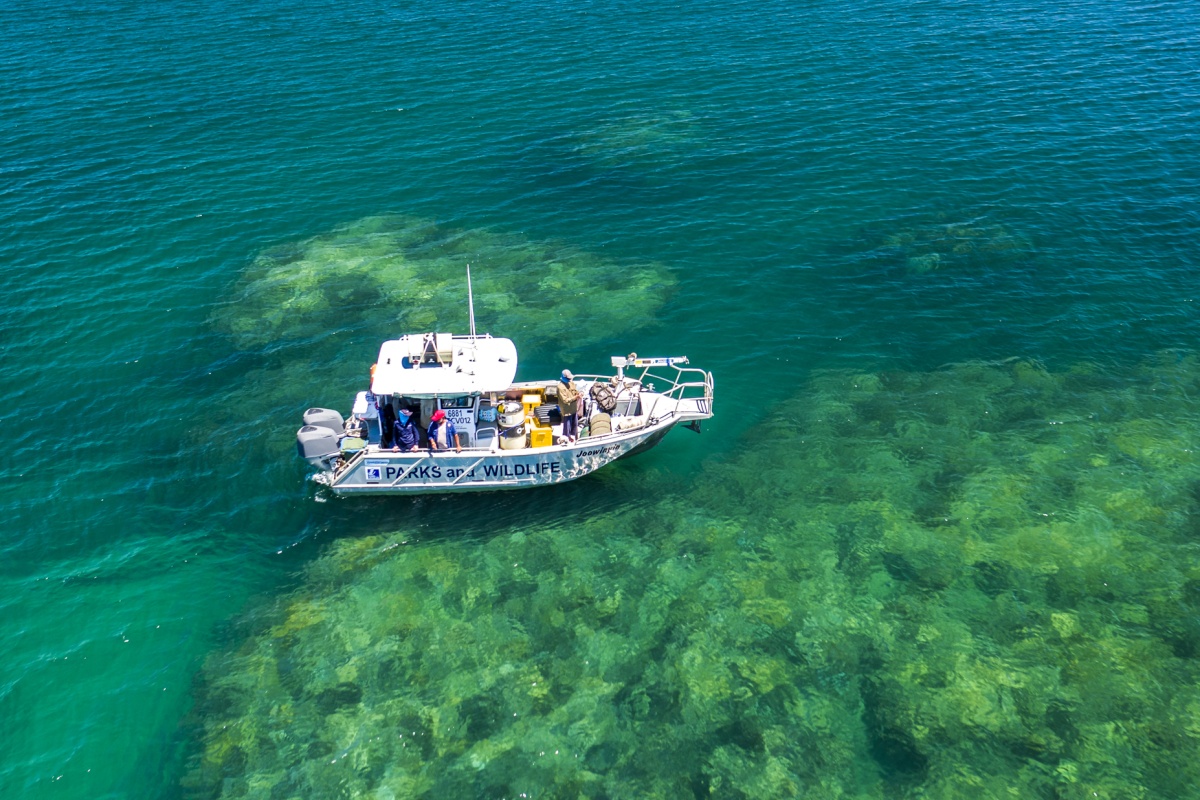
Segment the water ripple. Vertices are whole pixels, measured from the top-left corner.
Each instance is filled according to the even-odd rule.
[[[313,347],[336,342],[347,360],[371,357],[361,326],[334,319],[323,337],[238,351],[209,323],[259,254],[381,213],[424,217],[461,229],[518,232],[527,239],[564,241],[617,263],[663,263],[679,284],[651,330],[589,332],[580,363],[634,348],[684,354],[718,372],[720,412],[701,444],[671,440],[644,459],[645,468],[690,476],[697,460],[736,451],[741,432],[819,368],[920,368],[977,358],[1037,357],[1051,363],[1136,362],[1155,350],[1195,346],[1200,242],[1200,56],[1190,6],[1176,3],[913,2],[719,3],[551,2],[397,6],[358,0],[340,4],[39,3],[11,0],[0,9],[0,212],[4,216],[1,417],[14,435],[0,475],[0,501],[11,531],[3,546],[5,640],[17,643],[0,665],[6,760],[0,782],[24,796],[113,796],[130,782],[146,792],[162,772],[195,666],[217,636],[218,623],[255,593],[269,591],[332,536],[379,530],[406,513],[434,528],[448,520],[439,503],[317,506],[291,453],[270,449],[295,421],[290,399],[252,408],[236,426],[229,407],[270,389],[268,376],[311,368]],[[605,503],[603,484],[582,484],[555,500],[594,510]],[[530,368],[555,369],[560,351],[536,346],[521,351]],[[532,513],[536,501],[508,498],[497,504],[508,521]],[[115,635],[173,623],[171,638]],[[329,386],[330,402],[342,403],[351,386]]]

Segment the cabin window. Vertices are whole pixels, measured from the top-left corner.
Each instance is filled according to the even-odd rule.
[[[440,399],[441,408],[446,409],[467,409],[472,408],[474,404],[474,400],[473,396],[462,396],[458,397],[445,397]]]

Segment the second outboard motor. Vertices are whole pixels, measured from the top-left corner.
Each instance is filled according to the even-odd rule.
[[[325,426],[306,425],[297,431],[297,451],[301,458],[316,467],[329,468],[328,460],[339,454],[339,435]]]
[[[344,433],[344,420],[340,413],[334,410],[321,408],[309,408],[304,414],[302,423],[306,426],[314,426],[326,428],[339,435]]]

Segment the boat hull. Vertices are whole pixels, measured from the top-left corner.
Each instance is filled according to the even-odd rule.
[[[582,477],[617,459],[652,447],[675,425],[675,419],[633,432],[582,440],[570,445],[517,450],[422,451],[406,453],[374,449],[361,455],[335,477],[329,472],[316,477],[338,495],[397,495],[491,491],[559,484]]]

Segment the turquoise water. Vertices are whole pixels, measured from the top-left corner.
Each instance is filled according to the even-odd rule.
[[[1170,446],[1193,435],[1200,197],[1200,53],[1188,4],[826,3],[336,4],[35,4],[16,0],[0,7],[0,256],[4,279],[0,399],[10,440],[0,482],[6,534],[0,547],[0,792],[6,797],[146,797],[213,792],[195,770],[219,714],[259,713],[231,701],[219,712],[212,665],[260,648],[280,609],[326,592],[322,570],[349,549],[409,540],[424,550],[367,576],[368,588],[439,558],[489,576],[481,561],[553,540],[559,564],[595,563],[606,536],[633,529],[644,538],[612,544],[630,566],[588,597],[650,581],[655,553],[694,546],[689,513],[720,520],[703,575],[732,575],[758,529],[772,532],[763,559],[839,557],[839,595],[813,570],[768,576],[761,596],[791,609],[768,619],[795,641],[809,605],[831,596],[849,619],[874,597],[902,605],[874,574],[920,593],[919,620],[970,651],[1006,659],[1015,634],[987,633],[949,563],[990,563],[1006,593],[1048,609],[1024,628],[1113,640],[1088,620],[1117,619],[1164,664],[1129,682],[1188,687],[1196,654],[1192,462]],[[309,404],[343,407],[386,332],[415,312],[412,286],[319,283],[359,274],[406,229],[434,225],[430,246],[405,251],[439,315],[452,313],[458,262],[471,258],[479,291],[498,295],[484,311],[522,350],[522,376],[595,368],[614,353],[683,354],[717,374],[718,416],[700,437],[677,431],[657,450],[576,485],[505,497],[339,502],[317,493],[291,449],[299,414]],[[785,666],[742,668],[751,696],[835,679],[847,688],[822,736],[847,743],[850,796],[918,792],[959,762],[965,773],[1016,775],[1035,762],[1062,779],[1058,796],[1091,796],[1088,750],[1061,730],[1137,726],[1055,700],[1063,747],[1032,745],[1001,724],[921,739],[910,732],[940,728],[897,704],[905,693],[864,643],[826,674],[787,650],[737,638],[738,620],[682,616],[679,629],[707,634],[704,649],[753,648]],[[770,751],[796,705],[747,732],[745,709],[707,718],[682,694],[652,724],[599,727],[590,771],[609,774],[611,796],[649,791],[671,796],[812,792],[822,776],[795,767],[809,755]],[[1115,528],[1131,537],[1086,563],[1120,562],[1124,596],[1043,585],[1060,561],[952,554],[914,543],[981,478],[1021,472],[1026,501],[977,536],[991,548],[1020,514],[1071,510],[1065,540]],[[1154,780],[1195,754],[1195,720],[1163,716],[1095,781],[1110,796],[1178,796],[1182,790]],[[649,633],[612,621],[610,635],[651,637],[606,680],[655,696],[647,663],[695,663],[666,632]],[[273,264],[313,265],[321,297],[298,325],[260,325],[280,297],[311,300],[312,284],[273,295],[257,283]],[[676,742],[663,763],[708,763],[685,787],[642,784],[629,754],[664,732],[708,731]],[[842,511],[868,499],[893,504],[924,533],[843,534]],[[565,646],[498,594],[494,625],[515,618],[535,639],[513,668],[584,678],[537,655]],[[466,788],[450,779],[452,743],[426,754],[433,788],[503,796],[519,764]],[[544,261],[565,279],[504,312],[498,297]],[[858,443],[818,464],[789,460],[791,436]],[[1055,379],[977,378],[967,365],[1016,358]],[[1001,443],[938,455],[946,469],[921,472],[921,449],[956,441],[953,430]],[[298,795],[378,790],[387,768],[373,765],[358,784],[293,783]],[[1094,424],[1069,441],[1042,440],[1030,427],[1034,418]],[[532,796],[592,792],[559,772],[537,772]],[[771,752],[748,767],[721,755],[728,740]],[[883,376],[881,399],[853,399],[853,375]],[[1031,672],[1070,669],[1034,648],[1019,666]],[[1025,743],[999,765],[971,760],[1017,738]],[[423,612],[484,622],[452,600]],[[818,409],[832,403],[847,422],[824,434]],[[577,622],[600,630],[621,614],[577,613]],[[634,304],[603,276],[637,278]],[[921,401],[927,389],[961,401],[950,409]],[[838,640],[837,624],[822,617],[815,640]],[[723,678],[682,677],[720,696]],[[830,503],[819,515],[784,488]],[[1175,587],[1168,599],[1143,597],[1151,584]],[[789,524],[817,515],[827,533]],[[953,751],[944,743],[967,738],[977,751]],[[1123,694],[1110,705],[1159,702]],[[1068,453],[1059,463],[1030,441]],[[242,774],[268,769],[246,755]],[[465,313],[436,324],[463,329]]]

